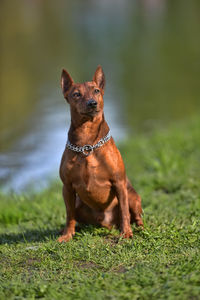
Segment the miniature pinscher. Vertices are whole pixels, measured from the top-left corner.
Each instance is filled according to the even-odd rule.
[[[120,153],[110,133],[109,126],[105,120],[103,111],[104,105],[103,99],[105,83],[105,75],[100,65],[96,70],[92,81],[83,83],[75,83],[67,71],[63,69],[61,79],[61,86],[64,97],[70,105],[71,117],[71,123],[68,135],[68,140],[62,158],[60,168],[60,176],[63,183],[63,196],[66,208],[66,225],[61,236],[58,239],[59,242],[66,242],[72,239],[75,234],[75,228],[76,222],[80,223],[98,225],[110,228],[113,226],[120,228],[121,234],[124,238],[131,238],[133,235],[130,224],[134,222],[143,229],[141,199],[132,186],[126,175],[124,164]]]

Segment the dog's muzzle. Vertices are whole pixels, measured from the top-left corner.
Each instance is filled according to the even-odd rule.
[[[93,99],[91,99],[87,101],[87,107],[90,108],[96,108],[97,106],[97,102]]]

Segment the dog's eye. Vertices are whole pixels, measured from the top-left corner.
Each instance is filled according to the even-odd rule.
[[[94,90],[95,94],[97,94],[101,91],[98,89],[96,89]]]
[[[81,93],[79,92],[75,92],[74,94],[73,92],[73,97],[76,98],[80,98],[81,97]]]

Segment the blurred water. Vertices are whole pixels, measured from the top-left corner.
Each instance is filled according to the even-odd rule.
[[[0,176],[5,183],[4,189],[9,190],[19,191],[25,188],[39,189],[45,186],[48,181],[58,177],[58,170],[61,158],[67,139],[67,133],[70,123],[70,116],[67,104],[66,105],[66,109],[61,109],[60,105],[58,105],[58,95],[53,95],[53,93],[46,98],[41,100],[29,120],[29,129],[21,138],[17,139],[11,148],[5,152],[2,151],[0,155],[0,163],[1,165]],[[120,112],[117,107],[113,109],[114,105],[109,97],[105,103],[105,113],[109,118],[108,122],[111,128],[112,134],[116,141],[126,138],[127,134],[127,128],[120,115]]]
[[[60,91],[59,83],[61,70],[64,66],[76,81],[85,81],[91,79],[97,65],[101,64],[105,71],[107,82],[105,97],[105,110],[106,118],[117,141],[121,140],[129,135],[137,134],[141,131],[149,131],[156,127],[165,126],[172,121],[185,118],[200,110],[200,101],[199,77],[200,73],[200,20],[199,16],[200,4],[199,0],[168,0],[143,0],[139,1],[117,0],[103,1],[93,0],[60,1],[20,0],[7,1],[1,0],[0,7],[1,29],[0,33],[1,47],[0,90],[0,174],[1,186],[18,191],[27,186],[42,187],[49,178],[57,176],[60,158],[67,138],[67,130],[70,121],[68,109]]]

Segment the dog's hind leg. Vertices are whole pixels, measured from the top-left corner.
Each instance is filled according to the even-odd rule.
[[[131,184],[129,180],[127,178],[127,188],[128,192],[129,208],[131,216],[131,223],[135,222],[137,226],[144,227],[143,225],[142,216],[141,218],[142,213],[141,198],[134,189]]]

